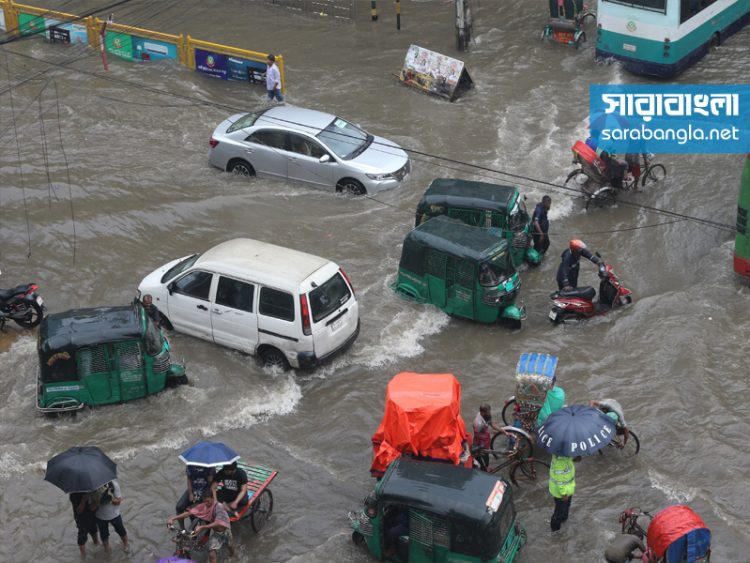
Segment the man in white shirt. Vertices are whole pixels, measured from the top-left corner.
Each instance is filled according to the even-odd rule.
[[[275,61],[275,57],[273,54],[269,54],[267,58],[266,87],[269,101],[275,98],[280,102],[283,102],[283,97],[281,93],[281,82],[280,73]]]
[[[122,521],[120,510],[120,506],[123,500],[118,481],[115,479],[103,487],[99,500],[99,506],[95,514],[97,526],[101,537],[102,544],[107,552],[110,552],[109,539],[109,525],[112,525],[122,541],[124,550],[128,551],[128,540],[127,533]]]

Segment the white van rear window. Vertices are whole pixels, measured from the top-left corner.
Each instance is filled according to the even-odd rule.
[[[313,319],[316,323],[324,319],[335,311],[350,299],[351,293],[347,284],[340,273],[336,273],[335,275],[322,285],[312,290],[309,295]]]

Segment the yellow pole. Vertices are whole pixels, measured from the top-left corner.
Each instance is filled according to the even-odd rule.
[[[278,55],[276,58],[276,61],[279,68],[281,84],[281,90],[282,94],[286,94],[285,85],[285,78],[284,61],[282,55]]]

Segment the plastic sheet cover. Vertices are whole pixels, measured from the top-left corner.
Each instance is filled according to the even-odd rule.
[[[373,459],[371,470],[372,476],[382,476],[390,463],[404,453],[423,458],[446,460],[458,465],[463,448],[462,442],[468,439],[464,422],[460,414],[460,386],[453,374],[421,374],[404,372],[395,376],[387,385],[384,415],[380,425],[372,438],[373,446]]]

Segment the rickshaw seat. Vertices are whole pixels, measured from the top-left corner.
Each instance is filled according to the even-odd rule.
[[[553,30],[558,31],[564,31],[575,32],[578,26],[577,26],[575,21],[566,19],[558,18],[549,18],[548,24]]]
[[[593,300],[596,294],[596,290],[590,286],[583,286],[566,291],[561,289],[557,294],[562,298],[580,298],[588,300]]]

